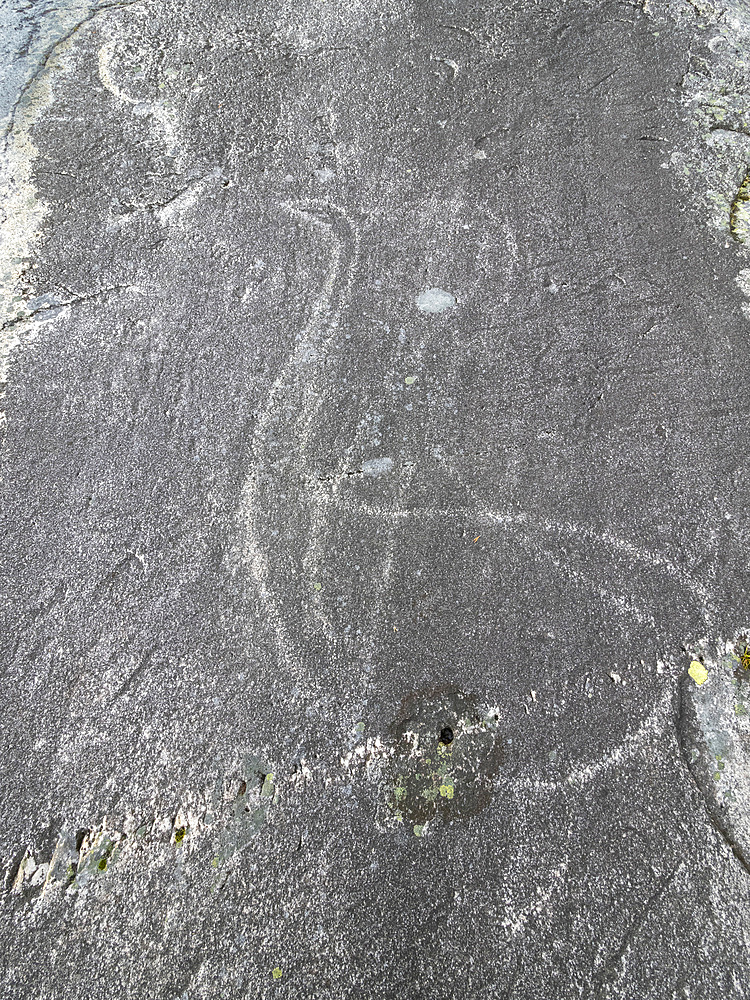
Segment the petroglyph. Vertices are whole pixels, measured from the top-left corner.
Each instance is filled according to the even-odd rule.
[[[279,659],[298,677],[302,637],[292,636],[286,623],[279,594],[285,589],[285,582],[306,571],[310,580],[316,576],[317,535],[320,531],[321,486],[297,492],[298,509],[293,512],[295,521],[310,518],[308,550],[299,564],[291,551],[273,551],[272,524],[283,524],[287,489],[295,489],[286,473],[292,465],[314,483],[315,471],[307,455],[315,416],[322,404],[322,376],[340,326],[354,276],[359,236],[356,226],[343,209],[324,202],[313,202],[305,207],[287,203],[280,208],[319,233],[329,245],[330,259],[321,290],[313,304],[307,322],[296,335],[291,353],[271,387],[256,422],[252,444],[254,470],[246,485],[241,517],[245,548],[244,557],[256,583],[276,639]],[[310,617],[317,620],[325,632],[330,627],[320,602],[311,605]]]

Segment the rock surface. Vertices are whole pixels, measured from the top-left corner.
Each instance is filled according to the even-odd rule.
[[[479,2],[134,0],[120,4],[5,0],[0,6],[0,114],[4,115],[0,232],[0,373],[2,388],[2,687],[0,996],[39,1000],[270,998],[745,1000],[750,979],[750,571],[750,394],[750,15],[733,2]]]

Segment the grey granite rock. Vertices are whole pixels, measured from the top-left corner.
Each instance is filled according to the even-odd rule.
[[[0,234],[0,362],[3,381],[0,646],[2,686],[0,997],[41,1000],[279,998],[438,1000],[745,1000],[750,980],[750,685],[748,380],[750,303],[750,15],[733,2],[477,2],[146,0],[100,3],[0,2],[0,111],[4,116]]]

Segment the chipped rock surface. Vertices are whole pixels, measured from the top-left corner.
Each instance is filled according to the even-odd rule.
[[[391,1000],[746,1000],[750,979],[750,503],[750,117],[750,14],[740,0],[395,3],[391,0],[133,0],[122,2],[0,1],[0,491],[0,653],[3,756],[0,762],[0,1000],[296,998]]]

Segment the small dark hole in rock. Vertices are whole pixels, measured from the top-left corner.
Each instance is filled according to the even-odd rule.
[[[80,852],[85,838],[90,832],[88,829],[79,829],[76,834],[76,851]]]
[[[452,728],[449,726],[444,726],[440,733],[439,742],[445,745],[449,745],[454,739],[454,734]]]
[[[239,784],[238,797],[241,797],[245,795],[247,788],[247,783],[245,780],[241,780]]]

